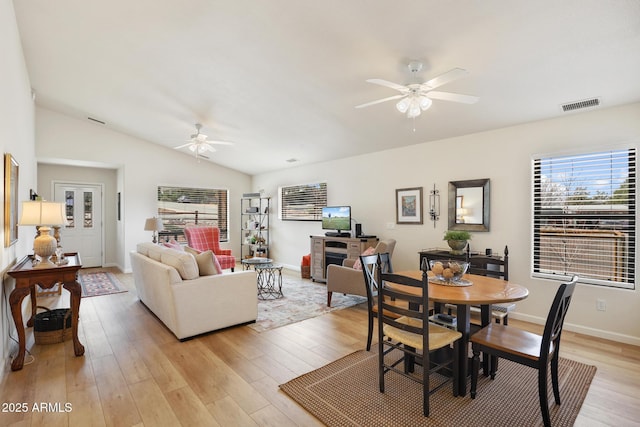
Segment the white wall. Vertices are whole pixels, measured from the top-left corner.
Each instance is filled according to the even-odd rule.
[[[490,232],[473,234],[472,248],[479,250],[490,248],[501,254],[507,244],[510,252],[510,279],[527,287],[531,296],[518,304],[515,317],[538,322],[545,318],[558,283],[531,278],[531,163],[533,155],[604,150],[629,143],[638,148],[640,137],[640,103],[621,107],[568,115],[563,118],[537,122],[335,161],[262,174],[254,177],[253,190],[263,189],[273,196],[274,213],[278,208],[277,186],[323,181],[328,182],[328,205],[348,204],[352,206],[352,215],[363,225],[364,233],[397,240],[393,261],[395,270],[414,269],[418,267],[418,251],[424,248],[447,247],[441,238],[447,227],[447,185],[449,181],[487,178],[491,179],[491,213]],[[620,290],[580,284],[577,290],[567,320],[567,327],[576,331],[640,345],[640,297],[638,291]],[[272,218],[272,256],[282,263],[299,267],[301,256],[310,252],[309,235],[322,233],[320,222],[301,222],[279,221],[275,212]],[[423,186],[425,216],[423,225],[395,225],[395,189]],[[428,195],[434,184],[440,192],[441,216],[435,227],[426,214]],[[608,308],[606,312],[596,311],[596,299],[605,299]],[[428,113],[424,118],[428,126]]]
[[[229,222],[229,242],[220,245],[232,249],[234,254],[240,254],[240,200],[243,193],[249,191],[251,179],[248,175],[205,161],[198,161],[192,156],[114,131],[102,125],[86,120],[77,119],[49,109],[38,107],[36,111],[36,155],[40,163],[58,163],[116,169],[116,192],[121,192],[122,221],[117,222],[115,232],[105,238],[115,240],[116,254],[114,263],[124,271],[130,271],[129,254],[138,242],[151,240],[151,234],[143,230],[145,219],[157,213],[157,185],[170,185],[203,188],[221,188],[229,190],[230,217]],[[105,210],[115,212],[116,199],[107,196]],[[47,182],[39,182],[40,187],[47,186]]]
[[[3,153],[11,153],[19,165],[19,187],[18,196],[19,202],[29,199],[29,188],[35,188],[36,172],[36,165],[34,153],[34,110],[29,79],[20,42],[12,0],[0,0],[0,81],[0,147]],[[4,248],[4,227],[0,225],[0,260],[2,271],[2,302],[0,306],[0,352],[2,360],[6,360],[17,352],[17,346],[9,338],[9,334],[17,338],[11,314],[7,302],[9,293],[13,290],[14,282],[11,278],[5,278],[5,273],[16,261],[26,255],[33,245],[33,233],[20,227],[18,233],[18,241],[8,248]],[[0,216],[4,225],[4,209],[0,209]],[[3,201],[5,196],[4,186],[0,186]],[[25,305],[30,299],[25,298]],[[5,372],[1,369],[0,376]]]

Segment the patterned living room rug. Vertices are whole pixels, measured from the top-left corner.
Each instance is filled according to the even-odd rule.
[[[379,393],[377,354],[377,348],[369,352],[360,350],[323,367],[294,379],[280,386],[283,391],[328,426],[538,426],[543,424],[539,405],[537,371],[504,359],[500,360],[499,370],[494,381],[480,374],[477,399],[471,399],[468,391],[466,397],[454,397],[450,385],[442,387],[430,396],[430,416],[426,419],[422,413],[422,385],[394,372],[385,374],[385,393]],[[559,381],[561,405],[556,405],[549,385],[550,418],[552,426],[572,426],[580,410],[596,371],[596,367],[560,357],[559,366]]]
[[[104,271],[95,271],[87,272],[79,271],[78,280],[80,282],[82,289],[82,297],[89,297],[106,295],[127,292],[124,286],[112,273]]]
[[[258,300],[258,317],[255,323],[247,325],[256,331],[261,332],[304,320],[337,310],[349,307],[366,302],[366,297],[334,293],[332,297],[332,306],[327,308],[327,292],[324,284],[314,282],[308,279],[300,279],[283,274],[283,298],[272,300]]]

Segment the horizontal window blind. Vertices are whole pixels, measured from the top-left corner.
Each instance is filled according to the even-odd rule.
[[[322,207],[327,206],[327,187],[326,183],[313,183],[300,185],[284,186],[279,188],[280,206],[279,214],[281,220],[317,221],[321,221]]]
[[[162,240],[173,238],[182,243],[187,242],[182,231],[187,225],[206,225],[217,226],[220,230],[220,241],[228,241],[228,190],[164,186],[157,186],[157,201],[158,217],[162,219],[164,230],[159,233]]]
[[[533,275],[537,277],[555,278],[562,281],[573,274],[578,274],[582,283],[635,289],[635,260],[637,243],[636,226],[636,149],[628,149],[579,155],[533,159],[533,200],[534,209],[533,230]]]

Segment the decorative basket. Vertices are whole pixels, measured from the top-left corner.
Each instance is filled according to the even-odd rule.
[[[53,344],[65,341],[72,337],[71,318],[71,310],[66,308],[50,310],[47,307],[40,306],[36,307],[47,311],[38,313],[34,316],[34,336],[36,344]]]
[[[311,277],[310,270],[310,266],[301,266],[301,277],[304,279],[310,279]]]

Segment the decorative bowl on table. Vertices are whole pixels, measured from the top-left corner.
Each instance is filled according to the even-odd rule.
[[[436,279],[443,282],[458,282],[467,271],[469,266],[468,262],[456,260],[430,260],[429,263],[430,269],[433,273]]]

